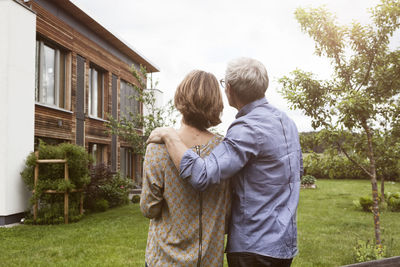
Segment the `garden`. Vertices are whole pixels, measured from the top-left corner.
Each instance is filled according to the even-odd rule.
[[[148,220],[141,215],[139,205],[135,203],[111,209],[105,212],[88,214],[78,222],[69,224],[47,225],[23,225],[10,228],[0,228],[0,262],[6,266],[79,266],[144,266],[144,259],[148,226]],[[364,212],[353,205],[353,201],[370,192],[370,183],[365,180],[326,180],[318,179],[316,183],[317,189],[302,189],[298,213],[298,234],[299,254],[295,258],[292,266],[337,266],[356,263],[356,248],[359,241],[373,243],[373,226],[371,212]],[[395,212],[385,211],[381,213],[383,243],[386,247],[387,256],[400,255],[400,226],[399,213]],[[387,182],[387,192],[400,192],[400,183]]]

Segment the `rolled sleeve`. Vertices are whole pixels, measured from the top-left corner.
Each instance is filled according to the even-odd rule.
[[[180,165],[180,177],[184,179],[185,179],[191,176],[193,164],[196,159],[200,157],[194,152],[190,149],[188,149],[184,154],[181,160]]]
[[[258,146],[255,135],[258,134],[256,130],[249,127],[246,125],[235,125],[228,130],[228,133],[224,140],[206,157],[204,159],[200,157],[192,150],[187,150],[184,154],[180,164],[180,177],[188,180],[191,185],[196,189],[202,191],[212,184],[219,184],[224,179],[231,177],[247,164],[250,158],[256,155]]]

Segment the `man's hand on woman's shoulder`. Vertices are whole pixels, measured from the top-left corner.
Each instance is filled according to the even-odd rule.
[[[147,144],[152,143],[156,143],[161,144],[165,142],[165,140],[164,138],[169,134],[175,134],[176,136],[176,130],[170,127],[158,127],[152,131],[149,137],[146,142]]]

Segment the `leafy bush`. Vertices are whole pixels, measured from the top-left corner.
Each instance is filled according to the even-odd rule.
[[[362,210],[367,212],[371,212],[372,210],[373,203],[372,196],[368,195],[360,197],[358,201],[353,201],[353,203],[356,209],[357,209],[361,208]],[[386,202],[382,201],[382,198],[380,194],[378,196],[379,207],[380,211],[385,211],[387,208],[388,207]]]
[[[357,244],[354,248],[355,258],[356,262],[362,262],[381,259],[386,257],[386,247],[381,245],[382,246],[378,246],[374,243],[370,243],[369,239],[366,241],[358,240]]]
[[[316,178],[314,176],[310,175],[304,175],[301,179],[301,184],[304,185],[311,185],[315,184],[316,180]]]
[[[365,197],[360,197],[359,202],[363,210],[363,211],[367,211],[367,212],[372,210],[373,202],[373,201],[371,196],[363,196]]]
[[[385,195],[385,197],[387,201],[388,206],[390,210],[396,212],[400,212],[400,192],[394,193],[387,192]]]
[[[113,174],[110,167],[104,164],[98,164],[92,168],[90,174],[91,178],[91,182],[87,187],[86,192],[85,207],[90,210],[95,211],[102,211],[98,209],[99,201],[107,200],[107,208],[110,207],[110,208],[129,203],[129,191],[132,185],[130,181],[126,179],[120,177],[119,173]]]
[[[94,204],[93,211],[100,212],[101,212],[105,211],[109,209],[109,204],[107,200],[103,199],[99,199],[97,200],[96,200]]]
[[[360,169],[355,167],[353,163],[344,156],[336,154],[332,155],[328,153],[318,154],[314,153],[304,154],[303,159],[304,171],[306,175],[311,175],[317,178],[342,179],[369,179]]]
[[[90,180],[88,168],[90,157],[83,147],[71,144],[65,143],[56,146],[50,145],[41,142],[38,148],[39,154],[39,159],[66,159],[68,163],[69,181],[64,180],[64,164],[60,163],[47,163],[39,165],[39,177],[35,192],[31,199],[31,206],[37,199],[39,206],[36,224],[55,224],[64,222],[64,194],[47,194],[43,192],[46,190],[69,191],[78,188],[83,188]],[[33,152],[26,159],[25,167],[21,173],[22,178],[30,191],[34,189],[34,171],[36,163],[36,158]],[[76,221],[81,218],[79,211],[80,195],[75,193],[69,195],[69,221]],[[25,223],[32,222],[33,214],[28,214]]]

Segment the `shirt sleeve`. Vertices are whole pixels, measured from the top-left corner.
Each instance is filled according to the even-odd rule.
[[[163,199],[164,183],[162,160],[160,157],[164,154],[159,147],[161,145],[151,144],[147,148],[145,156],[143,168],[144,172],[141,196],[140,203],[140,207],[142,212],[145,217],[152,219],[158,217],[161,213]]]
[[[191,150],[185,152],[180,164],[180,174],[181,178],[188,179],[189,183],[196,189],[202,191],[212,184],[219,184],[221,180],[226,179],[233,176],[245,166],[247,162],[258,155],[259,144],[260,142],[257,128],[248,125],[243,123],[237,123],[230,127],[225,138],[210,154],[210,155],[204,158],[199,157],[196,153]]]
[[[303,162],[302,150],[301,149],[299,150],[300,156],[299,154],[300,160],[300,178],[304,175],[304,171]]]

